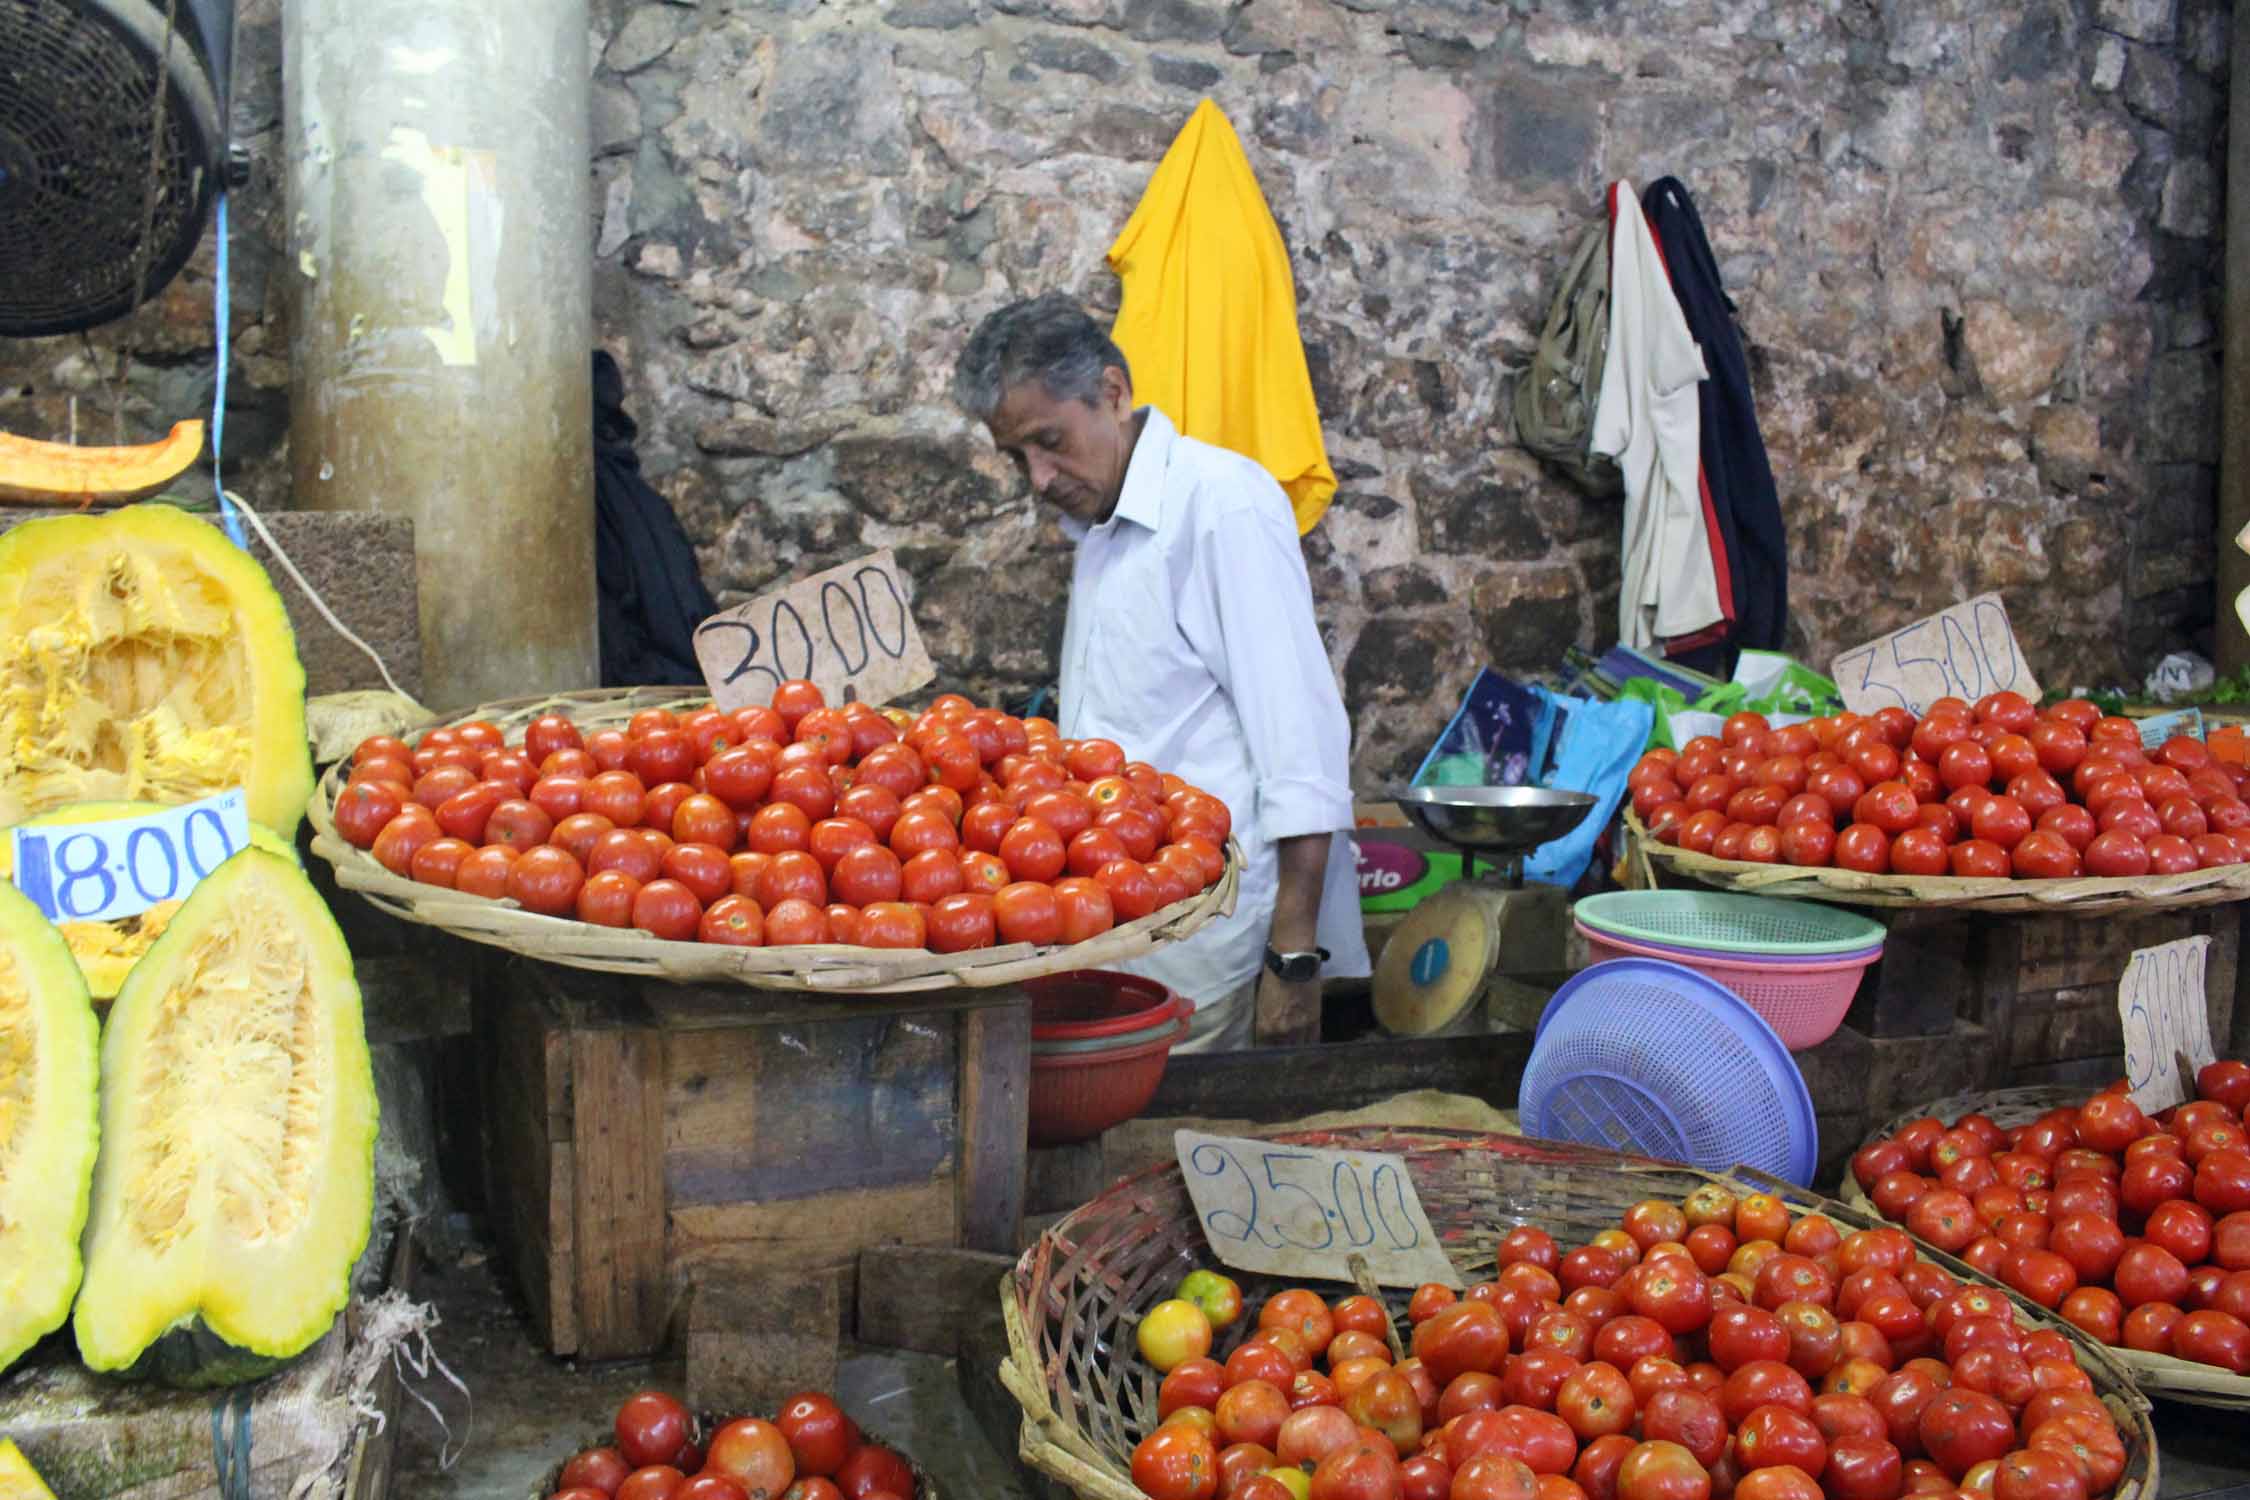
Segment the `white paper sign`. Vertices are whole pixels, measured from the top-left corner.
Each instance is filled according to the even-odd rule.
[[[142,913],[161,903],[185,898],[195,885],[250,840],[243,790],[234,789],[142,816],[89,823],[20,826],[12,830],[13,879],[19,890],[53,921],[109,921]]]
[[[833,705],[856,699],[882,705],[931,682],[936,676],[908,605],[909,587],[888,548],[856,561],[808,577],[706,619],[694,632],[697,657],[717,707],[724,712],[767,702],[783,681],[809,678]]]
[[[2195,936],[2135,951],[2120,982],[2119,999],[2129,1093],[2137,1105],[2150,1114],[2193,1098],[2193,1073],[2217,1059],[2209,1035],[2205,973],[2209,936]],[[2183,1078],[2176,1057],[2185,1055],[2190,1072]]]
[[[2200,707],[2190,707],[2138,720],[2143,750],[2152,753],[2170,738],[2184,736],[2201,741],[2207,737]]]
[[[1388,1154],[1326,1149],[1175,1131],[1175,1146],[1182,1173],[1208,1242],[1221,1261],[1236,1269],[1300,1279],[1351,1280],[1350,1256],[1363,1256],[1378,1285],[1411,1287],[1432,1281],[1456,1288],[1463,1286],[1426,1216],[1402,1158]]]
[[[1952,695],[1972,703],[1993,692],[2012,690],[2037,703],[2041,692],[2017,645],[2000,595],[1993,593],[1974,598],[1836,656],[1830,671],[1850,712],[1865,714],[1893,705],[1919,716],[1937,699]]]

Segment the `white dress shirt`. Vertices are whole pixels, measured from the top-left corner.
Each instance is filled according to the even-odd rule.
[[[1278,887],[1278,839],[1332,833],[1316,941],[1331,953],[1323,974],[1351,978],[1369,973],[1356,880],[1347,718],[1316,619],[1299,537],[1287,496],[1263,467],[1241,455],[1181,436],[1161,411],[1143,407],[1144,422],[1113,515],[1092,529],[1065,522],[1078,539],[1060,673],[1060,732],[1068,738],[1105,738],[1225,802],[1246,859],[1236,910],[1185,941],[1120,967],[1158,980],[1198,1002],[1198,1037],[1229,1023],[1260,971]]]
[[[1701,494],[1699,388],[1707,370],[1630,184],[1613,186],[1609,343],[1590,436],[1593,450],[1617,458],[1626,490],[1619,629],[1620,643],[1636,649],[1698,633],[1724,618]]]

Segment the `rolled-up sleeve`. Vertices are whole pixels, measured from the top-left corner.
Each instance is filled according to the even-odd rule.
[[[1353,822],[1349,778],[1350,726],[1317,624],[1299,540],[1284,504],[1271,516],[1249,508],[1234,509],[1214,520],[1195,570],[1219,639],[1205,653],[1239,715],[1257,778],[1256,829],[1268,841],[1351,829]]]

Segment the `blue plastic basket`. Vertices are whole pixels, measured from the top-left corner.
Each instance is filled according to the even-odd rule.
[[[1818,1132],[1810,1095],[1792,1058],[1771,1026],[1735,993],[1689,968],[1663,960],[1632,958],[1597,964],[1574,976],[1553,995],[1542,1016],[1518,1098],[1522,1127],[1530,1135],[1637,1153],[1717,1171],[1739,1164],[1757,1167],[1801,1185],[1809,1185],[1817,1166]]]

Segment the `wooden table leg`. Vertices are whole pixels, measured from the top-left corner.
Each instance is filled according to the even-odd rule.
[[[1025,1197],[1028,1126],[1031,1015],[1029,994],[1015,989],[1006,1002],[963,1012],[960,1057],[961,1137],[959,1171],[959,1215],[966,1247],[1012,1255],[1019,1251]]]

